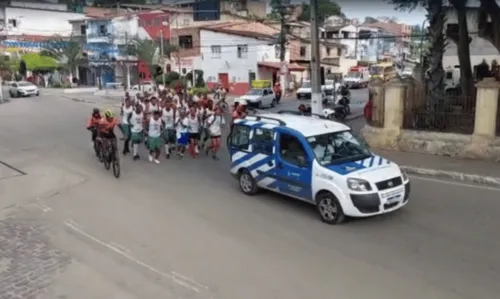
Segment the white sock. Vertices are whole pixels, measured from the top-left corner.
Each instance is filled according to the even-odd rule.
[[[169,154],[169,148],[170,148],[169,144],[166,144],[164,145],[165,147],[166,154]]]
[[[134,143],[133,146],[133,155],[136,156],[138,155],[138,149],[139,145]]]

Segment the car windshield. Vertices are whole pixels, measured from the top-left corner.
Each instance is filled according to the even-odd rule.
[[[372,66],[370,69],[370,74],[373,75],[381,75],[384,69],[383,67],[377,66]]]
[[[33,86],[33,84],[29,82],[18,82],[18,86],[28,87],[29,85],[29,87]]]
[[[341,163],[360,160],[371,156],[370,150],[358,138],[353,135],[351,131],[341,131],[308,137],[307,140],[313,150],[317,160],[322,165]]]
[[[357,72],[349,72],[346,76],[346,78],[360,78],[361,76],[361,74]]]
[[[262,89],[252,89],[248,91],[247,94],[247,95],[254,96],[258,95],[262,95],[263,91]]]
[[[310,88],[311,86],[311,82],[305,81],[307,82],[303,82],[301,86],[301,88]]]

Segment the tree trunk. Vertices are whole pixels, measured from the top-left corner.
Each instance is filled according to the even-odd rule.
[[[478,16],[478,36],[484,39],[489,41],[497,50],[500,54],[500,7],[495,0],[480,0],[480,6]],[[487,22],[489,17],[491,21]]]
[[[472,96],[474,91],[474,85],[472,68],[470,56],[469,39],[468,24],[467,26],[466,4],[464,0],[450,0],[450,2],[456,10],[458,23],[458,38],[457,49],[460,68],[460,83],[461,87],[462,95],[468,98]]]
[[[436,112],[441,101],[444,97],[444,83],[445,73],[442,62],[445,45],[444,27],[445,19],[444,10],[442,4],[442,0],[430,0],[427,2],[426,9],[428,14],[429,24],[429,69],[427,70],[426,83],[428,97],[427,102],[427,108]]]

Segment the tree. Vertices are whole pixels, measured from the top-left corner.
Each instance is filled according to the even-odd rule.
[[[131,43],[127,50],[127,54],[136,56],[140,61],[146,64],[152,77],[155,73],[156,67],[159,63],[159,45],[156,41],[148,39],[134,39]]]
[[[496,0],[480,0],[480,6],[477,19],[478,19],[478,36],[489,41],[500,53],[500,7]]]
[[[466,4],[467,0],[449,0],[450,4],[456,9],[458,25],[458,32],[447,32],[447,36],[456,43],[460,68],[460,76],[462,95],[468,97],[472,96],[474,89],[473,75],[470,54],[470,47],[469,49],[470,40],[468,28]]]
[[[42,50],[41,55],[51,57],[55,59],[58,63],[61,68],[65,70],[69,73],[69,81],[73,83],[73,78],[78,66],[82,65],[85,58],[83,53],[83,49],[82,45],[78,41],[71,39],[67,40],[60,38],[51,41],[46,48]]]
[[[107,7],[112,6],[117,4],[117,2],[124,4],[146,4],[146,1],[144,0],[127,0],[123,1],[111,0],[94,0],[93,2],[93,6],[100,7]]]
[[[421,5],[427,10],[427,17],[429,24],[429,47],[427,55],[428,64],[428,68],[426,72],[426,85],[430,101],[427,101],[428,108],[434,110],[443,97],[444,95],[444,83],[445,73],[442,61],[446,43],[444,34],[445,14],[443,7],[443,0],[389,0],[389,2],[395,5],[397,10],[410,11]]]
[[[366,24],[370,24],[377,23],[378,21],[377,19],[369,16],[367,16],[366,18],[365,16],[364,23]]]
[[[317,19],[319,24],[322,24],[328,17],[333,16],[345,16],[341,11],[341,7],[333,1],[329,0],[318,0],[318,4]],[[306,3],[302,3],[302,12],[298,19],[298,20],[303,21],[310,21],[310,5]]]

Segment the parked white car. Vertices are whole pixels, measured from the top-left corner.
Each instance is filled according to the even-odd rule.
[[[12,82],[9,88],[9,93],[12,98],[17,97],[29,96],[36,95],[34,96],[39,96],[39,91],[37,86],[30,82],[24,81],[21,81],[17,82]]]
[[[272,88],[253,88],[248,91],[247,94],[240,97],[235,101],[239,101],[238,102],[243,100],[247,102],[249,106],[257,108],[272,107],[276,106],[277,101],[273,92]]]

